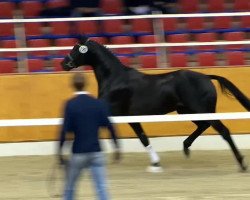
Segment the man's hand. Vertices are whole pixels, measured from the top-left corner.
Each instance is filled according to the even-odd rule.
[[[66,165],[67,164],[67,160],[65,159],[63,155],[59,154],[58,157],[58,164],[62,166]]]

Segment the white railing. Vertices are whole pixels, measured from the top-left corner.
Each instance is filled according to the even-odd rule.
[[[217,120],[233,120],[246,119],[250,119],[250,112],[231,112],[229,113],[213,113],[191,114],[183,114],[177,115],[179,114],[171,115],[159,115],[137,116],[124,116],[110,117],[110,119],[112,123],[133,123],[140,122],[138,123],[169,122],[191,121]],[[0,120],[0,127],[5,127],[26,126],[43,126],[60,125],[62,122],[62,118],[42,118],[38,119],[16,119]]]
[[[56,22],[67,21],[65,22],[74,21],[90,21],[103,20],[126,19],[152,19],[173,18],[177,18],[200,17],[206,17],[239,16],[250,16],[250,12],[231,12],[229,13],[206,13],[184,14],[162,14],[144,15],[122,16],[114,16],[94,17],[90,17],[60,18],[47,18],[25,19],[0,19],[0,23],[17,23],[38,22]],[[184,46],[195,46],[218,45],[229,45],[246,44],[250,44],[250,41],[217,41],[215,42],[197,42],[175,43],[164,43],[142,44],[132,44],[110,45],[105,45],[109,48],[124,48],[157,47],[161,47]],[[0,48],[0,52],[19,52],[42,51],[44,50],[48,51],[63,50],[69,50],[73,48],[66,46],[64,47],[50,47],[28,48]]]
[[[219,42],[196,42],[176,43],[155,43],[145,44],[147,43],[141,44],[131,44],[111,45],[104,45],[107,46],[107,47],[112,49],[121,48],[133,48],[152,47],[164,47],[183,46],[198,46],[217,45],[231,45],[246,44],[244,45],[250,44],[250,41],[221,41]],[[43,47],[29,48],[31,47],[23,48],[0,48],[0,52],[23,52],[42,51],[46,51],[65,50],[70,50],[74,47],[70,46],[63,46],[59,47]]]
[[[105,20],[124,19],[145,19],[145,18],[149,19],[168,18],[180,18],[199,17],[209,17],[238,16],[249,16],[250,12],[231,12],[229,13],[204,13],[184,14],[162,14],[142,15],[122,16],[114,16],[94,17],[82,17],[62,18],[45,18],[25,19],[2,19],[1,18],[0,23],[17,23],[36,22],[48,22],[75,21],[88,21]]]

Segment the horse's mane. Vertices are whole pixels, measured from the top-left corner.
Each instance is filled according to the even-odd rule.
[[[89,40],[89,41],[93,48],[92,50],[96,53],[101,57],[103,57],[104,62],[106,59],[107,61],[107,57],[112,58],[113,62],[115,60],[119,64],[123,66],[124,66],[124,65],[112,51],[107,47],[95,41],[91,40]]]

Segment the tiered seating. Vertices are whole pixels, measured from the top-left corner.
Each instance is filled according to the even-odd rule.
[[[50,47],[51,45],[50,46],[50,41],[47,39],[30,39],[32,40],[28,40],[27,43],[28,47]],[[50,55],[51,53],[52,52],[44,51],[32,51],[34,52],[29,52],[29,56],[44,57],[46,57]]]
[[[185,43],[189,41],[188,36],[188,34],[174,34],[169,36],[168,36],[166,40],[167,41],[170,43]],[[176,46],[174,47],[169,47],[169,51],[173,53],[184,52],[188,50],[187,46]]]
[[[193,13],[198,12],[198,10],[199,0],[180,0],[180,5],[182,14],[183,13]]]
[[[51,28],[51,34],[55,36],[56,37],[64,36],[64,37],[69,35],[71,34],[70,23],[68,22],[50,22],[49,25]]]
[[[106,37],[90,37],[90,39],[95,41],[101,44],[107,44],[108,42]]]
[[[247,11],[249,11],[250,9],[250,1],[248,0],[236,0],[234,1],[234,5],[233,9],[236,11],[242,12]]]
[[[125,34],[123,28],[125,24],[123,20],[106,20],[102,21],[103,34],[106,36],[116,36],[123,35]]]
[[[130,21],[131,27],[131,31],[134,36],[147,35],[152,34],[153,32],[153,27],[152,20],[150,19],[131,19]]]
[[[25,32],[27,39],[27,45],[30,47],[39,47],[43,46],[48,47],[52,45],[59,46],[73,46],[76,42],[75,38],[80,34],[88,35],[94,40],[102,44],[107,44],[109,40],[111,44],[152,43],[156,42],[153,32],[153,25],[151,19],[131,19],[126,21],[122,20],[88,21],[70,22],[51,22],[46,24],[50,30],[49,34],[44,34],[42,23],[25,23]],[[183,43],[191,41],[210,42],[222,39],[226,41],[234,41],[247,39],[247,34],[250,30],[250,16],[243,16],[238,18],[240,22],[238,27],[234,27],[234,17],[221,17],[205,18],[201,17],[187,18],[166,18],[162,19],[166,40],[169,43],[174,42]],[[184,46],[168,48],[170,66],[177,67],[184,67],[188,66],[188,62],[189,54],[196,54],[195,58],[199,66],[216,66],[217,62],[215,53],[219,52],[224,53],[229,65],[241,65],[245,64],[245,53],[250,50],[244,45],[232,45],[218,46],[212,45],[210,46],[198,46],[193,48]],[[223,12],[228,9],[226,0],[209,0],[201,2],[200,0],[180,0],[180,11],[183,13],[196,13],[201,11],[201,3],[206,4],[206,9],[202,10],[206,12]],[[28,0],[24,1],[20,1],[20,7],[25,18],[37,17],[43,6],[43,1]],[[122,0],[101,0],[100,6],[104,15],[119,15],[123,13],[123,9]],[[4,24],[0,24],[0,40],[4,39],[1,43],[1,47],[15,47],[13,24],[8,23]],[[139,60],[141,61],[143,67],[149,68],[156,67],[156,56],[148,54],[156,54],[156,48],[141,48]],[[15,5],[9,1],[0,1],[1,12],[0,10],[0,18],[12,18]],[[122,60],[122,62],[127,64],[131,62],[130,56],[136,55],[134,48],[126,48],[122,49],[112,49]],[[236,11],[248,11],[250,8],[250,0],[234,0],[231,7]],[[53,8],[61,6],[68,6],[68,0],[51,0],[46,2],[47,8]],[[51,51],[34,52],[29,52],[29,56],[42,57],[51,57]],[[15,53],[1,53],[2,56],[14,59],[18,55]],[[55,53],[59,56],[63,56],[70,51],[59,51]],[[33,39],[37,39],[33,44]],[[59,60],[59,58],[54,59]]]
[[[141,65],[142,68],[157,68],[157,56],[155,55],[140,55],[139,57],[139,61]]]
[[[198,66],[207,67],[215,66],[217,65],[216,58],[216,54],[212,52],[203,52],[195,54],[197,55],[197,58]]]
[[[24,24],[25,32],[27,38],[32,38],[34,36],[41,36],[43,34],[42,29],[42,23],[38,22],[33,22],[35,23],[31,22],[33,23],[26,23]]]
[[[0,23],[0,38],[11,38],[11,36],[13,40],[14,32],[14,25],[11,23]]]
[[[96,21],[79,21],[74,23],[76,23],[76,28],[75,32],[78,34],[83,34],[87,36],[97,36],[99,35],[98,22]]]
[[[3,73],[12,73],[16,72],[16,62],[12,60],[0,60],[0,71],[1,75]]]
[[[229,33],[224,33],[224,40],[227,41],[240,41],[245,40],[246,36],[247,35],[243,32],[227,32]],[[238,44],[240,45],[226,45],[224,48],[224,49],[229,50],[244,50],[244,45],[242,44]]]
[[[63,59],[64,58],[53,58],[52,61],[52,66],[54,67],[54,71],[63,71],[61,64],[61,63]]]
[[[39,14],[41,11],[43,7],[43,3],[39,1],[34,0],[32,1],[24,1],[20,2],[20,8],[21,8],[23,12],[22,13],[25,18],[33,18],[39,16]]]
[[[44,69],[45,63],[43,59],[35,58],[31,58],[33,59],[28,59],[28,71],[31,72],[42,72]]]
[[[186,54],[182,53],[171,53],[173,54],[169,54],[168,59],[168,60],[170,67],[188,67],[188,58]]]
[[[113,44],[131,44],[135,43],[135,41],[133,37],[129,36],[115,36],[110,39],[110,43]],[[114,49],[113,52],[117,54],[123,54],[128,55],[133,54],[133,49],[131,48],[117,48],[119,49]]]
[[[101,0],[101,4],[100,7],[102,11],[105,15],[122,15],[123,13],[123,4],[122,0]]]
[[[118,56],[119,59],[124,65],[129,67],[130,65],[131,67],[131,61],[130,57],[126,56]]]
[[[223,12],[225,8],[224,7],[225,3],[224,0],[207,0],[208,6],[208,12]]]
[[[50,1],[46,1],[46,7],[51,8],[55,8],[67,6],[69,5],[69,1],[67,0],[48,0]]]
[[[77,40],[74,38],[59,38],[55,40],[55,46],[72,46],[72,47],[76,44]],[[57,52],[57,55],[64,56],[68,54],[69,54],[70,50],[61,50]]]
[[[198,42],[213,42],[217,40],[216,35],[216,33],[199,33],[201,34],[197,34],[195,40]],[[217,47],[218,46],[211,45],[207,45],[209,46],[199,46],[195,48],[199,51],[216,51]]]
[[[239,66],[246,65],[246,56],[244,52],[236,51],[228,51],[230,52],[225,52],[226,57],[226,61],[227,61],[226,65],[233,66]]]
[[[191,33],[202,32],[204,32],[205,27],[204,24],[205,24],[204,19],[203,17],[196,17],[192,18],[187,18],[186,23],[187,21],[187,29],[190,30]]]
[[[1,11],[0,14],[0,18],[13,18],[13,12],[15,8],[15,4],[12,2],[5,1],[1,1],[0,4]]]
[[[157,42],[156,37],[155,35],[146,35],[138,37],[138,42],[141,43],[155,43]],[[142,51],[146,53],[156,53],[156,48],[154,47],[144,47]]]
[[[16,48],[16,40],[3,40],[2,43],[2,48]],[[4,58],[11,58],[15,59],[17,57],[17,53],[15,52],[3,52],[2,55]]]

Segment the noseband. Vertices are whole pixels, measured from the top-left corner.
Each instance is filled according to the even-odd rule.
[[[69,61],[66,65],[70,68],[75,68],[76,66],[74,62],[74,59],[70,53],[66,56],[69,60]],[[82,46],[81,44],[77,43],[76,45],[80,47]],[[87,45],[86,44],[89,40],[88,38],[85,43],[83,45]]]

